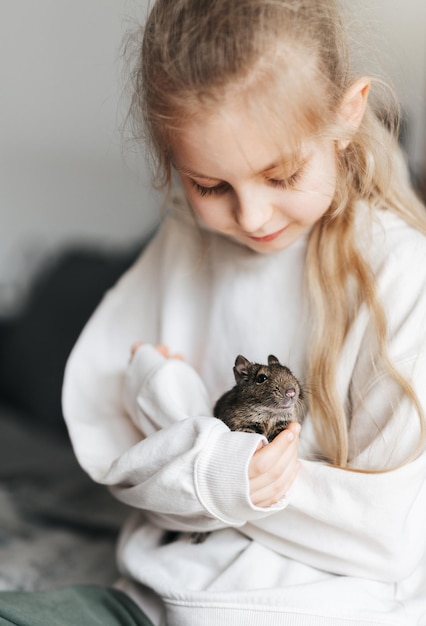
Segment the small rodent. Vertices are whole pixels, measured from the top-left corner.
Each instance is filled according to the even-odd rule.
[[[243,431],[264,434],[270,442],[293,421],[301,421],[303,410],[303,394],[300,384],[289,368],[281,364],[274,355],[269,355],[267,365],[250,362],[243,355],[238,355],[233,369],[236,382],[235,386],[221,396],[214,406],[214,415],[225,423],[232,431]]]
[[[213,410],[214,416],[221,420],[233,431],[241,431],[259,433],[265,435],[268,441],[272,440],[293,421],[302,421],[303,411],[303,393],[300,384],[289,368],[281,364],[274,355],[268,355],[268,365],[259,364],[248,361],[244,356],[238,355],[233,369],[236,382],[235,386],[221,396],[216,403]],[[190,542],[196,544],[203,543],[209,533],[201,532],[192,532]]]

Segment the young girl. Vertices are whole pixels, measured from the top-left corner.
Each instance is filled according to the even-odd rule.
[[[134,77],[133,114],[143,123],[158,182],[167,189],[176,188],[160,230],[140,259],[107,295],[88,324],[69,359],[64,386],[64,412],[77,457],[87,472],[133,510],[117,548],[123,578],[109,606],[109,620],[94,623],[147,624],[146,614],[154,625],[354,626],[426,624],[426,384],[426,221],[424,208],[412,190],[398,145],[389,129],[390,114],[372,108],[369,78],[351,72],[336,0],[157,0],[148,19]],[[211,414],[215,399],[232,385],[232,366],[238,353],[261,363],[273,352],[303,383],[308,405],[301,432],[295,423],[269,443],[259,434],[232,432]],[[88,604],[93,615],[100,614],[101,601],[79,587],[68,606]],[[193,543],[195,531],[208,534],[203,542]],[[113,618],[119,600],[122,617]]]

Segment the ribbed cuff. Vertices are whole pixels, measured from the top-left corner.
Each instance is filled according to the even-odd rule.
[[[272,513],[286,508],[287,502],[285,498],[272,507],[264,508],[258,507],[252,504],[249,493],[248,465],[261,440],[267,442],[263,436],[252,433],[230,431],[225,433],[221,432],[215,439],[205,446],[198,459],[195,468],[195,485],[198,498],[207,511],[213,516],[231,526],[240,526],[248,522],[266,517]],[[209,437],[214,438],[214,430]]]

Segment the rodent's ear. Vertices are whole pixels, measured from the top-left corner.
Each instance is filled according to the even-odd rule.
[[[233,368],[235,379],[238,384],[244,382],[248,380],[248,367],[250,363],[244,356],[238,355],[235,362],[235,367]]]
[[[268,358],[268,364],[269,366],[274,365],[280,365],[280,363],[278,359],[273,355],[269,355]]]

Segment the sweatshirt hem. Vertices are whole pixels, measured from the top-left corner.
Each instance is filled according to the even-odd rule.
[[[202,623],[205,626],[248,626],[252,624],[259,626],[286,626],[414,626],[414,622],[407,622],[407,619],[383,617],[339,615],[330,613],[301,610],[296,608],[286,608],[275,606],[268,606],[213,603],[202,603],[172,600],[163,598],[166,608],[167,616],[167,625],[172,626],[190,626]]]

